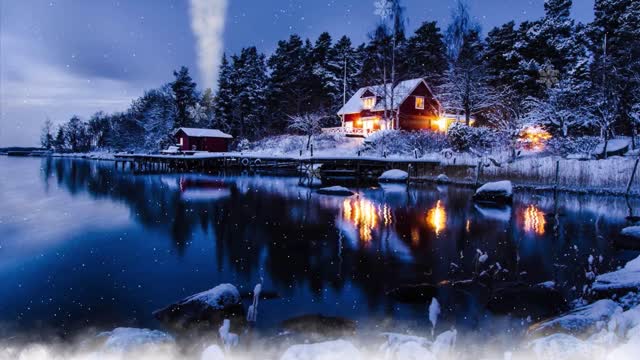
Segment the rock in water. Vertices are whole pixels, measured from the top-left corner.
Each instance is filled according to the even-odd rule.
[[[449,178],[446,174],[439,174],[436,178],[436,182],[442,184],[446,184],[451,182]]]
[[[409,176],[407,172],[402,170],[397,169],[393,169],[391,170],[386,171],[377,179],[381,182],[395,182],[399,183],[407,181]]]
[[[309,335],[318,339],[330,337],[343,336],[349,336],[354,334],[356,330],[356,324],[353,320],[337,317],[324,316],[319,314],[313,315],[305,315],[284,320],[281,325],[283,329],[295,333]]]
[[[622,229],[620,234],[620,238],[615,239],[615,245],[621,248],[629,249],[634,250],[640,250],[640,226],[632,226]]]
[[[497,182],[493,182],[487,183],[477,189],[473,197],[474,201],[481,203],[504,205],[512,203],[513,193],[513,187],[511,181],[501,181]]]
[[[202,328],[218,328],[224,319],[233,319],[235,323],[239,323],[244,324],[244,309],[241,303],[241,297],[236,287],[230,284],[221,284],[211,289],[188,297],[176,303],[154,312],[154,316],[160,321],[178,330],[182,330]]]
[[[559,332],[567,333],[578,336],[589,335],[598,331],[615,314],[622,311],[622,308],[615,302],[609,299],[605,299],[576,309],[561,315],[553,319],[544,321],[533,325],[529,328],[529,333],[533,335],[548,335]]]
[[[327,187],[317,190],[317,193],[325,195],[347,196],[352,196],[354,193],[348,189],[344,187],[340,186],[330,186],[332,187]]]
[[[627,263],[624,268],[616,271],[602,274],[597,276],[592,288],[598,297],[609,297],[614,294],[623,295],[631,291],[638,291],[640,288],[640,255],[639,257]]]
[[[279,360],[319,360],[338,359],[361,360],[362,356],[359,350],[351,343],[345,340],[337,340],[331,341],[310,344],[300,344],[289,347]]]
[[[514,316],[524,318],[529,316],[535,320],[540,320],[544,318],[551,317],[568,310],[568,305],[566,300],[558,290],[540,286],[530,286],[523,284],[515,284],[512,286],[500,288],[494,291],[493,295],[487,303],[487,307],[491,312],[499,314],[510,314]]]
[[[174,338],[166,333],[156,330],[133,328],[115,328],[114,330],[97,334],[98,338],[105,338],[104,347],[106,350],[113,351],[129,351],[142,346],[164,344],[174,344]]]

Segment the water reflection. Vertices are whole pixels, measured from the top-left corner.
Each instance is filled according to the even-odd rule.
[[[538,235],[544,235],[546,222],[544,213],[533,204],[523,210],[524,214],[524,228],[525,232],[530,233],[534,233]]]
[[[438,200],[435,207],[429,210],[427,216],[427,220],[428,224],[432,227],[436,235],[439,235],[442,230],[446,227],[447,216],[441,200]]]
[[[363,197],[359,196],[358,197],[345,199],[342,204],[343,219],[355,226],[358,230],[360,240],[366,243],[370,242],[373,238],[373,233],[379,226],[386,227],[390,226],[393,222],[393,218],[390,207],[386,204],[378,205]]]
[[[572,287],[579,289],[584,272],[575,270],[582,267],[591,253],[606,258],[601,270],[613,269],[636,254],[612,249],[612,240],[627,223],[628,206],[622,198],[564,196],[554,205],[553,198],[518,192],[512,207],[492,208],[477,206],[470,201],[473,190],[453,187],[392,187],[358,189],[358,195],[347,199],[317,195],[313,189],[297,186],[297,179],[259,176],[137,175],[112,169],[114,164],[60,159],[12,159],[12,164],[2,164],[7,158],[0,158],[1,167],[15,169],[0,180],[17,199],[38,199],[39,221],[22,227],[19,222],[0,222],[2,254],[17,264],[10,270],[0,270],[0,321],[15,321],[13,314],[20,314],[20,327],[35,323],[96,325],[107,316],[109,324],[154,327],[151,311],[177,299],[226,281],[251,289],[261,278],[265,289],[276,291],[283,299],[264,303],[258,326],[273,326],[287,316],[318,313],[364,319],[376,317],[425,321],[425,306],[410,306],[395,302],[386,295],[394,286],[411,283],[435,283],[452,278],[451,263],[460,266],[454,275],[462,279],[471,277],[474,270],[473,258],[477,248],[508,270],[504,280],[534,283],[553,280],[566,287],[567,297],[575,296]],[[480,299],[469,299],[463,310],[441,297],[442,309],[457,309],[451,321],[466,321],[477,327],[485,317]],[[60,208],[71,214],[86,214],[81,225],[63,233],[50,231],[58,226],[44,215],[60,213]],[[40,246],[33,254],[20,254],[25,239],[48,238],[55,247]],[[25,174],[35,173],[41,167],[43,189],[24,183]],[[556,211],[562,214],[554,223],[555,231],[545,231],[545,215]],[[20,208],[0,207],[1,219],[12,217]],[[52,307],[69,314],[64,320],[51,314]],[[68,304],[82,304],[92,312],[84,312]],[[36,305],[31,299],[53,299]],[[97,204],[110,205],[97,214]],[[63,193],[65,197],[53,198],[54,193]],[[20,204],[19,200],[2,203]]]

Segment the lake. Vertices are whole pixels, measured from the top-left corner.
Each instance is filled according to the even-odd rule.
[[[311,188],[298,185],[298,178],[243,174],[219,175],[178,174],[138,175],[115,169],[112,162],[67,159],[0,157],[0,326],[0,338],[17,334],[70,336],[86,329],[109,329],[119,326],[161,328],[151,312],[179,299],[226,282],[236,285],[242,293],[249,293],[257,283],[280,297],[262,301],[256,327],[266,332],[275,331],[283,320],[308,313],[357,319],[359,328],[384,330],[429,327],[427,304],[406,302],[389,295],[398,286],[409,284],[435,284],[488,276],[495,282],[520,282],[535,284],[552,281],[570,302],[579,296],[588,282],[585,278],[589,255],[594,256],[598,273],[610,271],[639,255],[637,251],[615,248],[613,241],[640,205],[638,199],[548,193],[516,192],[512,208],[480,208],[471,201],[473,190],[464,187],[427,185],[416,187],[389,185],[352,188],[358,195],[350,197],[319,195]],[[497,331],[498,325],[524,329],[528,322],[521,317],[506,318],[488,310],[474,292],[443,290],[437,296],[443,310],[439,326],[474,331]],[[479,261],[480,253],[488,255],[486,262]]]

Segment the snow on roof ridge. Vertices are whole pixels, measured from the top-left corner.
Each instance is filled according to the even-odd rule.
[[[352,114],[361,112],[363,109],[363,105],[360,97],[365,91],[370,90],[378,96],[384,96],[384,87],[391,87],[391,82],[384,85],[373,85],[360,88],[356,92],[338,112],[338,115]],[[394,109],[404,102],[408,96],[412,93],[419,84],[423,82],[430,89],[424,78],[415,78],[401,81],[394,87],[394,92],[393,96],[395,101],[393,101]],[[380,100],[372,110],[373,111],[384,111],[384,102]],[[391,106],[391,90],[387,94],[388,106]]]
[[[181,130],[185,132],[188,136],[197,137],[205,137],[226,138],[230,139],[234,137],[221,131],[217,129],[194,128],[186,127],[181,127],[176,130],[176,133]]]

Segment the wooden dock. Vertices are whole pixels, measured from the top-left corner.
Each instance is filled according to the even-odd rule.
[[[211,173],[228,170],[271,171],[292,171],[298,173],[301,179],[314,177],[329,181],[334,180],[352,179],[365,181],[377,179],[385,171],[391,169],[402,169],[415,176],[426,168],[434,168],[440,165],[440,161],[427,159],[395,158],[386,158],[362,156],[272,156],[261,154],[224,153],[208,153],[189,155],[123,154],[115,155],[115,165],[117,169],[129,170],[136,173],[153,173],[194,172]]]

